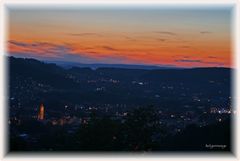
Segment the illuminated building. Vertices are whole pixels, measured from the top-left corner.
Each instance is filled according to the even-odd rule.
[[[42,103],[39,108],[38,116],[38,120],[44,120],[44,107]]]

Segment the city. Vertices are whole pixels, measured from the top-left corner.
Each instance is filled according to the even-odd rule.
[[[82,127],[88,126],[92,124],[94,119],[100,120],[104,119],[108,119],[120,125],[115,126],[124,126],[136,111],[147,111],[151,119],[155,118],[154,125],[161,129],[165,129],[163,133],[153,133],[150,140],[156,144],[162,141],[163,138],[180,134],[189,126],[194,125],[199,128],[206,127],[213,124],[225,124],[230,118],[232,112],[231,103],[231,69],[223,68],[202,68],[191,69],[135,70],[108,68],[100,68],[96,70],[92,70],[89,68],[75,68],[65,69],[54,64],[48,64],[35,60],[9,57],[10,67],[10,94],[9,98],[10,106],[10,116],[9,123],[14,146],[20,140],[26,144],[40,144],[41,137],[52,137],[45,133],[36,134],[32,126],[43,128],[49,127],[54,133],[60,128],[64,129],[64,134],[69,136],[76,135]],[[48,149],[48,147],[41,147],[37,150],[61,150],[67,143],[55,147],[56,145]],[[160,76],[154,75],[153,72],[163,72]],[[26,150],[33,150],[31,146],[26,146]],[[145,121],[146,118],[136,115]],[[46,69],[49,69],[42,73],[39,72]],[[119,75],[114,72],[123,72]],[[27,69],[35,69],[34,72]],[[121,77],[125,74],[129,77]],[[190,75],[198,75],[196,78]],[[203,78],[201,73],[206,74]],[[84,148],[79,145],[76,147]],[[144,148],[139,150],[148,150]],[[177,76],[181,73],[181,77]],[[199,84],[200,88],[195,84]],[[205,147],[198,147],[200,149]]]

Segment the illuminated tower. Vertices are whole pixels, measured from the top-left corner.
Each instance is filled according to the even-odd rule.
[[[42,103],[39,108],[38,116],[38,120],[43,120],[44,118],[44,107]]]

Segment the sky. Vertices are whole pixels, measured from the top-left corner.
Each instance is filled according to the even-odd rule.
[[[110,64],[130,64],[153,65],[183,67],[232,67],[231,60],[231,8],[227,6],[223,7],[180,7],[148,6],[134,7],[114,6],[110,7],[97,6],[93,7],[55,8],[10,8],[8,18],[8,37],[7,39],[8,55],[27,58],[35,58],[40,60],[57,61],[75,62],[91,64],[93,63]]]

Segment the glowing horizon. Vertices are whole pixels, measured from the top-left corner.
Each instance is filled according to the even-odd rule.
[[[77,9],[39,9],[35,10],[27,9],[10,9],[9,16],[9,36],[7,40],[9,55],[20,57],[29,57],[44,60],[67,61],[71,62],[88,63],[127,64],[160,65],[182,67],[232,67],[231,60],[231,10],[229,7],[213,8],[158,8],[157,7],[148,9],[146,8],[82,8]]]

